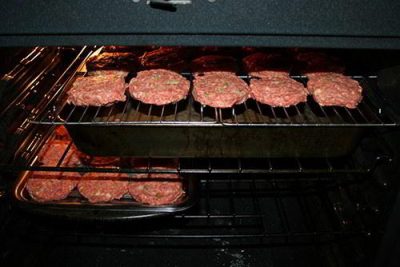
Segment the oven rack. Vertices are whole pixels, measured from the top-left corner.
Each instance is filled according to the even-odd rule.
[[[300,158],[296,157],[288,158],[175,158],[176,168],[166,169],[158,169],[153,167],[166,161],[162,159],[149,158],[141,158],[141,166],[135,166],[130,157],[116,157],[119,165],[110,167],[98,166],[94,166],[90,165],[90,160],[94,158],[77,151],[78,157],[85,158],[88,165],[74,166],[75,167],[67,166],[64,157],[72,151],[73,141],[67,141],[69,142],[64,151],[58,159],[56,164],[52,165],[45,165],[41,164],[37,156],[44,143],[45,140],[51,141],[54,137],[54,133],[50,131],[53,135],[47,138],[38,133],[32,141],[21,150],[17,161],[11,166],[6,167],[11,170],[50,171],[75,172],[89,172],[110,173],[114,172],[129,173],[168,173],[191,174],[293,174],[305,175],[302,179],[320,181],[324,179],[319,176],[318,178],[312,178],[312,174],[368,174],[373,172],[378,166],[392,162],[392,156],[384,151],[375,152],[367,160],[359,161],[350,156],[335,158],[324,157],[320,158]],[[297,181],[301,178],[296,176],[294,177],[285,177],[286,181],[294,180]]]
[[[9,169],[20,170],[40,171],[77,172],[83,173],[86,172],[111,173],[168,173],[191,174],[287,174],[349,174],[354,173],[363,174],[367,174],[371,173],[381,164],[390,162],[392,159],[386,156],[377,156],[369,166],[356,163],[348,157],[334,159],[330,158],[308,159],[297,158],[285,159],[273,159],[269,158],[261,159],[224,159],[225,163],[220,165],[220,159],[214,158],[203,158],[194,160],[185,158],[177,159],[179,167],[171,169],[160,169],[153,167],[151,158],[146,159],[149,163],[146,168],[141,167],[137,168],[134,166],[130,167],[118,166],[111,168],[90,166],[64,167],[58,164],[53,166],[39,165],[20,165],[10,166]],[[310,180],[321,181],[325,179],[320,177],[316,178],[309,177],[304,180]],[[284,179],[287,181],[293,180],[298,181],[299,177]],[[126,158],[122,158],[121,161],[125,160],[130,161]]]
[[[364,89],[364,99],[354,110],[342,107],[323,107],[319,105],[309,96],[308,101],[289,108],[278,107],[274,108],[253,100],[249,100],[232,108],[214,108],[201,105],[193,100],[190,94],[186,99],[173,104],[159,106],[142,103],[128,96],[127,101],[106,107],[82,107],[66,104],[65,94],[55,104],[50,105],[41,117],[31,119],[30,122],[34,124],[57,125],[137,126],[162,126],[171,127],[175,126],[202,127],[242,126],[247,127],[295,127],[299,126],[324,127],[345,127],[352,126],[363,127],[398,126],[400,121],[381,100],[376,84],[377,76],[365,76],[355,75],[351,78],[358,80]],[[307,80],[306,76],[291,76],[304,84]],[[248,80],[252,78],[247,75],[240,75],[241,79]],[[185,73],[188,79],[192,80],[192,73]]]
[[[43,47],[35,47],[30,50],[30,52],[17,63],[14,68],[4,75],[1,79],[9,88],[3,88],[3,97],[7,96],[8,101],[3,101],[0,106],[0,117],[3,117],[12,107],[20,105],[34,90],[36,85],[42,81],[48,71],[52,69],[59,59],[58,60],[59,52],[57,49],[51,49]]]
[[[255,179],[237,180],[227,176],[223,179],[216,179],[212,177],[202,180],[200,190],[200,199],[197,205],[183,213],[168,217],[125,224],[110,224],[99,222],[95,227],[83,224],[75,224],[63,221],[50,222],[44,219],[32,224],[28,233],[32,240],[49,237],[49,242],[60,242],[72,244],[99,244],[133,246],[196,246],[231,246],[247,244],[259,245],[318,244],[351,237],[371,238],[380,232],[366,224],[363,215],[363,208],[352,202],[346,191],[341,188],[335,187],[330,189],[323,187],[311,190],[300,183],[295,185],[288,186],[265,180]]]
[[[10,125],[8,130],[12,135],[8,142],[7,149],[0,150],[0,157],[3,163],[13,157],[14,150],[21,141],[25,143],[24,139],[30,139],[37,131],[40,126],[30,124],[28,120],[42,115],[42,111],[55,99],[57,94],[60,93],[60,86],[68,82],[84,59],[90,51],[85,47],[81,49],[77,48],[65,48],[55,47],[47,48],[35,47],[28,56],[21,60],[19,64],[11,71],[4,76],[5,80],[10,79],[12,83],[10,88],[17,93],[10,101],[4,101],[8,106],[0,111],[0,117],[4,125]],[[40,67],[36,61],[39,61]],[[34,72],[33,77],[31,72]]]

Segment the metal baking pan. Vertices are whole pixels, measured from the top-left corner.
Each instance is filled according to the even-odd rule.
[[[264,127],[243,128],[231,126],[221,128],[215,127],[158,127],[136,126],[123,127],[119,126],[95,126],[83,127],[70,125],[68,129],[73,140],[78,149],[90,155],[105,156],[110,156],[114,155],[127,156],[161,158],[190,157],[240,157],[244,158],[259,157],[277,158],[282,157],[337,157],[349,154],[355,149],[361,137],[365,132],[366,128],[339,127],[335,128],[319,127],[295,127],[291,128],[283,127],[268,128]]]
[[[301,113],[297,114],[293,107],[285,110],[274,109],[274,116],[267,113],[272,111],[266,105],[262,105],[261,109],[267,109],[261,117],[254,101],[248,101],[246,110],[239,106],[235,108],[235,120],[230,117],[232,110],[218,110],[215,118],[213,109],[200,107],[189,99],[171,107],[172,112],[168,113],[168,107],[164,108],[162,121],[158,113],[161,107],[151,106],[152,115],[148,116],[150,107],[141,103],[139,109],[135,100],[129,99],[130,104],[120,103],[121,107],[115,106],[111,113],[104,107],[100,113],[94,110],[79,111],[79,107],[75,109],[76,119],[73,114],[66,123],[67,128],[76,146],[82,151],[90,155],[99,156],[123,156],[163,158],[192,157],[268,157],[272,158],[287,157],[337,157],[349,154],[354,150],[363,134],[367,132],[368,123],[351,121],[343,108],[334,111],[343,114],[340,118],[333,111],[325,110],[333,116],[326,116],[319,114],[316,105],[302,104],[295,108]],[[286,112],[290,115],[287,119],[281,114]],[[130,106],[130,112],[126,111],[125,105]],[[92,113],[97,113],[96,117],[92,119]]]
[[[13,189],[13,199],[17,206],[26,211],[38,215],[45,215],[64,219],[81,220],[99,220],[104,221],[127,220],[133,220],[172,215],[187,210],[196,204],[198,199],[198,179],[195,177],[184,176],[183,183],[185,194],[183,198],[177,203],[172,205],[152,206],[145,205],[134,201],[130,196],[124,196],[121,200],[117,200],[107,203],[92,204],[85,200],[75,188],[69,197],[63,200],[43,203],[32,200],[25,187],[27,181],[32,172],[26,171],[20,175]]]

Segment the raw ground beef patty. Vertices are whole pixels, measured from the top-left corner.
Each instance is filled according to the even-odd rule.
[[[263,70],[251,72],[248,74],[253,77],[265,79],[274,79],[279,78],[286,79],[290,79],[289,72],[285,70],[276,70],[278,69],[272,70]]]
[[[139,65],[139,61],[137,56],[133,53],[127,52],[104,52],[95,56],[91,56],[86,62],[86,66],[88,70],[119,70],[132,71],[136,69]]]
[[[271,67],[271,64],[281,57],[278,53],[257,52],[247,56],[242,59],[243,67],[246,72],[249,72],[263,70],[269,67]]]
[[[134,199],[138,202],[154,206],[161,205],[175,204],[184,194],[183,186],[179,176],[180,175],[174,174],[148,173],[150,174],[135,174],[134,176],[138,180],[129,182],[128,188],[129,192]],[[145,178],[156,179],[176,179],[176,181],[140,181],[140,179],[147,179]]]
[[[61,176],[55,176],[51,174],[48,174],[47,178],[40,178],[32,177],[27,181],[26,188],[33,199],[40,202],[52,201],[61,200],[67,198],[70,193],[76,186],[78,182],[78,179],[59,177]]]
[[[319,51],[309,51],[305,50],[303,51],[298,51],[295,56],[296,61],[298,66],[299,72],[306,74],[316,72],[326,72],[345,73],[345,67],[339,58]]]
[[[357,81],[345,76],[341,74],[329,72],[325,72],[321,73],[313,73],[308,75],[309,80],[307,84],[308,91],[312,94],[315,101],[322,106],[341,106],[349,108],[356,108],[362,99],[362,88]]]
[[[277,78],[273,79],[253,79],[250,84],[251,94],[254,99],[262,103],[267,104],[273,107],[288,107],[303,102],[307,101],[307,92],[305,87],[301,83],[294,80],[290,78]]]
[[[160,48],[150,51],[145,52],[140,58],[141,63],[144,68],[149,69],[166,69],[175,71],[180,72],[187,67],[186,56],[187,58],[187,52],[185,48],[177,47],[160,47]]]
[[[100,167],[109,168],[110,166],[111,165],[115,167],[117,167],[118,166],[120,162],[120,158],[118,157],[114,157],[90,156],[82,153],[81,160],[85,165],[96,167]]]
[[[238,71],[238,66],[236,60],[232,57],[228,56],[212,55],[206,55],[208,56],[204,56],[194,59],[191,63],[191,71],[195,73],[200,73],[212,71],[221,71],[234,72],[234,73]]]
[[[70,137],[68,132],[65,126],[61,125],[59,126],[57,126],[55,130],[54,129],[55,134],[54,138],[57,140],[70,140]]]
[[[203,105],[207,105],[212,107],[221,108],[229,108],[237,104],[243,103],[249,96],[249,89],[247,84],[241,79],[232,73],[226,72],[207,72],[202,75],[197,75],[194,81],[193,96],[195,100],[199,102]]]
[[[56,166],[70,144],[70,140],[51,140],[44,145],[39,153],[38,158],[39,163],[43,166],[52,167]],[[61,167],[76,167],[81,165],[81,153],[77,149],[72,143],[60,166]],[[56,176],[60,176],[67,177],[65,176],[77,177],[80,175],[75,172],[57,172],[39,171],[35,171],[34,174],[38,176],[41,175],[45,175],[45,176],[50,174]]]
[[[262,78],[282,77],[284,78],[289,77],[288,64],[285,58],[280,54],[275,52],[267,53],[262,52],[258,52],[247,56],[242,59],[244,69],[250,76]]]
[[[31,177],[27,180],[26,188],[30,195],[34,200],[42,202],[47,201],[61,200],[66,198],[75,187],[81,176],[79,173],[73,172],[55,172],[35,171],[31,173]],[[54,140],[45,144],[39,154],[39,162],[44,166],[55,166],[63,155],[69,144],[69,141]],[[63,167],[75,167],[81,164],[79,158],[76,148],[72,145],[69,150],[60,166]]]
[[[126,87],[125,80],[126,73],[119,71],[98,71],[90,74],[89,76],[79,77],[75,80],[71,88],[67,93],[68,97],[67,102],[79,106],[104,106],[112,104],[112,103],[126,100],[125,91]]]
[[[131,80],[129,84],[129,92],[132,97],[144,103],[158,105],[163,105],[173,103],[184,99],[188,94],[190,87],[190,82],[179,74],[172,71],[161,69],[156,69],[154,70],[148,70],[139,72],[136,77]]]
[[[122,174],[116,173],[109,173],[105,174],[99,173],[91,173],[86,175],[79,181],[78,185],[78,189],[80,193],[92,203],[108,202],[113,200],[122,198],[128,191],[128,181],[117,180],[122,177]]]

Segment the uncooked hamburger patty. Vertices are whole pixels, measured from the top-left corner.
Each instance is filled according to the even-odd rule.
[[[186,56],[187,58],[187,52],[185,48],[179,47],[161,47],[151,51],[146,52],[141,56],[140,60],[143,67],[147,69],[165,69],[172,70],[177,72],[181,72],[183,70],[187,67]]]
[[[288,107],[303,102],[307,101],[307,92],[305,87],[300,83],[292,79],[288,78],[277,78],[273,79],[253,79],[250,84],[251,94],[254,99],[262,103],[267,104],[273,107]]]
[[[80,193],[92,203],[108,202],[117,199],[121,199],[128,191],[128,181],[117,180],[122,177],[122,174],[117,173],[113,174],[109,173],[108,174],[96,173],[91,173],[86,175],[79,181],[78,185],[78,189]]]
[[[55,133],[54,138],[57,140],[62,140],[66,141],[70,140],[70,137],[68,132],[65,126],[61,125],[59,126],[57,126],[54,131]]]
[[[129,84],[129,92],[132,97],[140,101],[148,104],[163,105],[173,103],[184,99],[188,94],[190,87],[190,82],[179,74],[172,71],[161,69],[157,69],[153,70],[140,71],[137,75],[137,77],[132,79]]]
[[[126,87],[125,80],[126,73],[119,71],[98,71],[90,74],[89,76],[79,77],[75,80],[71,88],[67,93],[68,97],[67,102],[79,106],[106,106],[112,104],[112,103],[126,100],[125,91]]]
[[[170,174],[150,173],[148,174],[137,174],[133,176],[139,180],[129,182],[128,188],[129,192],[134,199],[138,202],[154,206],[161,205],[175,204],[184,194],[182,183],[179,178],[181,178],[176,174]],[[140,179],[146,179],[144,178],[157,179],[176,179],[176,181],[140,181]]]
[[[27,182],[26,187],[30,195],[34,200],[43,202],[46,201],[61,200],[67,197],[77,184],[82,174],[75,172],[40,171],[33,171]],[[66,150],[69,144],[69,141],[61,140],[51,140],[45,144],[39,153],[39,162],[44,166],[52,167],[56,166]],[[81,163],[79,153],[73,144],[71,146],[68,152],[65,156],[60,166],[61,167],[76,167],[82,164]]]
[[[200,73],[214,71],[218,71],[237,72],[238,68],[236,60],[232,57],[228,56],[212,55],[206,55],[208,56],[204,56],[194,59],[191,63],[191,71],[195,73]]]
[[[245,70],[249,75],[253,77],[264,78],[270,79],[271,78],[289,78],[289,71],[288,64],[281,54],[277,53],[266,53],[258,52],[245,57],[242,61],[243,62],[243,66]]]
[[[247,84],[241,79],[232,73],[226,72],[207,72],[202,75],[197,75],[194,81],[193,95],[194,99],[204,105],[219,108],[229,108],[237,104],[243,103],[249,96],[249,89]]]
[[[86,62],[86,66],[88,70],[119,70],[132,71],[139,67],[139,60],[136,54],[129,52],[104,52],[95,56],[91,56]]]
[[[232,47],[209,46],[208,46],[203,46],[199,47],[194,47],[191,49],[193,53],[194,57],[193,58],[199,57],[205,55],[215,55],[228,56],[232,56],[237,55],[240,51],[240,49]]]
[[[349,108],[356,108],[362,99],[362,88],[357,81],[345,76],[341,74],[329,72],[323,73],[314,73],[308,75],[309,79],[307,86],[309,92],[312,94],[315,101],[322,106],[341,106]]]
[[[39,153],[38,158],[39,163],[43,166],[52,167],[57,166],[58,163],[67,149],[71,141],[65,140],[51,140],[45,144]],[[66,155],[65,155],[60,167],[76,167],[81,166],[81,159],[80,161],[81,154],[72,143]],[[79,173],[73,172],[60,172],[54,171],[50,172],[46,171],[34,171],[33,174],[38,176],[43,175],[51,175],[61,177],[80,177]]]
[[[283,62],[282,57],[280,54],[275,52],[273,53],[256,52],[245,57],[242,60],[244,70],[249,73],[252,72],[264,70],[274,67],[273,65],[276,65],[278,61]]]
[[[104,167],[108,168],[113,166],[115,167],[119,166],[120,160],[120,158],[119,157],[115,157],[109,156],[111,157],[96,156],[92,156],[81,153],[81,161],[86,165],[96,167]]]
[[[274,79],[279,78],[286,79],[290,79],[290,77],[288,71],[284,70],[260,70],[262,71],[258,71],[250,72],[249,75],[253,77],[265,79]]]
[[[315,51],[309,51],[301,51],[296,54],[295,57],[299,64],[298,68],[300,72],[305,74],[317,72],[328,72],[343,73],[345,72],[345,68],[343,64],[340,59],[334,56],[327,54],[323,52]]]
[[[61,200],[67,198],[71,191],[76,187],[78,180],[71,178],[61,178],[60,176],[56,176],[49,174],[47,176],[48,178],[33,177],[28,179],[26,186],[26,188],[32,198],[37,201],[41,202]]]

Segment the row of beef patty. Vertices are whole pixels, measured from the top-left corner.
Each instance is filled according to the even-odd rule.
[[[333,72],[317,72],[308,74],[309,81],[306,88],[302,83],[290,78],[288,72],[277,70],[263,70],[256,73],[250,81],[250,85],[233,73],[224,71],[212,71],[198,74],[194,77],[192,94],[195,100],[206,106],[221,108],[229,108],[237,104],[241,104],[250,97],[261,103],[276,107],[288,107],[307,101],[307,97],[310,93],[316,102],[322,106],[343,106],[349,108],[355,108],[362,99],[362,87],[354,80],[342,74]],[[118,102],[126,100],[125,92],[127,88],[130,96],[146,104],[163,105],[177,102],[187,97],[190,89],[190,81],[176,72],[162,69],[140,71],[136,77],[132,78],[128,85],[125,82],[126,73],[119,71],[101,71],[93,72],[86,76],[77,78],[68,93],[68,103],[80,106],[106,106]]]
[[[239,69],[236,59],[230,55],[224,54],[217,54],[203,55],[192,60],[190,65],[190,69],[194,76],[192,94],[195,100],[206,106],[221,108],[228,108],[252,98],[261,103],[276,107],[288,107],[306,101],[309,94],[313,95],[314,100],[322,106],[343,106],[349,108],[355,108],[362,98],[362,88],[357,82],[344,75],[344,67],[338,59],[323,53],[309,52],[298,52],[294,59],[303,63],[303,72],[309,79],[307,88],[301,83],[290,78],[289,73],[290,63],[282,53],[256,51],[243,57],[241,61],[244,71],[252,77],[249,84],[236,75]],[[145,52],[139,57],[143,66],[150,68],[136,72],[136,76],[126,85],[126,77],[129,71],[133,69],[134,53],[125,51],[128,47],[121,52],[111,52],[109,47],[105,52],[88,59],[87,66],[90,71],[87,76],[77,78],[68,93],[68,102],[78,106],[107,106],[117,102],[126,101],[126,88],[131,97],[147,104],[164,105],[177,102],[186,98],[190,90],[190,82],[178,73],[177,66],[182,64],[185,58],[185,49],[177,47],[164,47]],[[112,47],[111,51],[122,48]]]
[[[177,174],[146,173],[138,174],[112,173],[99,173],[89,172],[85,173],[75,172],[49,171],[35,171],[30,173],[26,186],[27,191],[33,200],[40,202],[58,201],[63,200],[70,196],[74,189],[78,190],[79,194],[92,203],[104,203],[120,199],[129,195],[137,202],[149,205],[159,205],[176,204],[185,194],[181,177]],[[117,157],[91,157],[81,152],[72,144],[64,158],[60,167],[71,167],[94,166],[100,168],[117,168],[121,163],[121,159]],[[70,141],[60,137],[58,128],[56,132],[56,137],[45,144],[38,155],[39,161],[43,166],[56,166],[70,144]],[[147,168],[146,164],[137,159],[127,159],[126,164],[134,164],[136,168]],[[152,167],[155,169],[170,169],[174,168],[173,163],[169,161]]]
[[[86,67],[90,71],[103,70],[122,70],[130,72],[137,72],[141,70],[156,69],[167,69],[179,72],[185,71],[196,72],[217,70],[221,71],[244,72],[249,72],[266,68],[277,67],[286,69],[290,69],[297,73],[306,73],[316,71],[325,71],[343,73],[345,69],[342,59],[331,51],[327,51],[312,49],[301,49],[297,48],[287,49],[260,48],[258,47],[183,47],[179,46],[171,47],[165,46],[161,47],[151,46],[140,47],[118,46],[106,46],[102,48],[100,53],[96,53],[90,57],[86,63]]]

